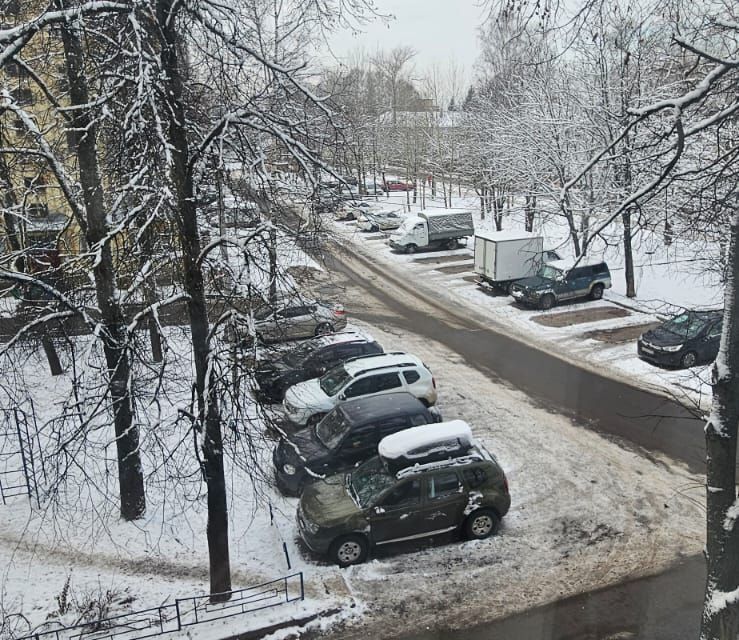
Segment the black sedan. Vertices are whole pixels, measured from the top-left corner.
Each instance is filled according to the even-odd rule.
[[[653,364],[669,367],[689,368],[699,364],[712,362],[717,357],[722,329],[722,311],[687,311],[676,316],[659,326],[642,334],[638,339],[637,350],[640,358]]]

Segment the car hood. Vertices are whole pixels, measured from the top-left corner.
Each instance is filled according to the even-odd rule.
[[[660,326],[641,334],[640,340],[659,346],[673,346],[683,344],[687,338],[678,335]]]
[[[326,479],[308,485],[304,490],[300,502],[303,512],[312,522],[324,527],[334,526],[358,514],[361,510],[350,496],[345,486],[345,480],[346,474],[337,474]]]
[[[554,281],[550,279],[537,276],[530,277],[515,281],[514,284],[526,289],[535,290],[552,288]]]
[[[324,411],[330,410],[333,406],[331,398],[324,393],[320,386],[320,382],[318,378],[314,378],[297,384],[290,387],[285,394],[285,402],[294,407],[305,408],[309,408]]]
[[[324,445],[316,438],[312,428],[308,428],[300,430],[289,436],[287,440],[281,440],[278,446],[281,459],[294,465],[302,467],[310,465],[324,458],[328,451]]]

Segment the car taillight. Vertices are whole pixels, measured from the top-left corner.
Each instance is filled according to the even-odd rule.
[[[337,305],[336,304],[333,308],[333,314],[336,316],[342,316],[346,314],[346,312],[343,306]]]
[[[503,481],[503,485],[506,493],[509,493],[509,486],[508,482],[507,477],[504,477]]]

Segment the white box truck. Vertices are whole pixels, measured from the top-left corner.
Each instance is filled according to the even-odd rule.
[[[475,233],[471,211],[466,209],[453,209],[426,209],[406,218],[399,228],[390,233],[388,243],[391,247],[411,254],[418,249],[445,248],[451,249],[456,248],[458,239],[469,237]]]
[[[493,231],[481,231],[476,232],[474,244],[474,271],[480,276],[481,284],[486,284],[507,292],[513,281],[535,275],[543,263],[561,259],[555,250],[543,250],[543,238],[530,232],[514,230]]]

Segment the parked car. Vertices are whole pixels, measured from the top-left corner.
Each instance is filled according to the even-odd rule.
[[[414,253],[419,249],[456,249],[458,241],[474,234],[474,225],[471,210],[465,209],[452,208],[443,210],[433,209],[427,209],[406,217],[398,228],[390,234],[387,242],[393,249],[402,251],[406,253]]]
[[[418,398],[428,406],[434,405],[437,397],[434,378],[428,369],[418,357],[402,352],[392,352],[387,354],[364,356],[352,359],[332,369],[321,377],[305,381],[290,387],[285,394],[283,405],[288,419],[298,425],[314,424],[318,422],[340,402],[353,398],[406,391]]]
[[[256,336],[263,342],[273,342],[293,339],[306,338],[335,332],[346,327],[346,313],[342,305],[316,301],[295,299],[281,303],[274,307],[265,306],[254,313]]]
[[[282,492],[289,495],[298,495],[306,484],[316,478],[344,471],[377,454],[377,445],[383,437],[407,428],[441,421],[440,414],[433,408],[428,407],[406,391],[384,395],[350,400],[340,403],[317,424],[299,431],[280,441],[273,453],[273,460],[277,485]]]
[[[506,476],[494,456],[472,438],[469,426],[460,420],[444,423],[414,427],[386,437],[379,443],[378,454],[349,473],[336,475],[306,486],[298,505],[297,520],[300,537],[313,552],[328,556],[333,562],[343,567],[364,562],[372,547],[462,531],[469,539],[483,539],[495,533],[511,502]]]
[[[375,211],[369,210],[364,213],[364,222],[361,223],[361,227],[365,230],[370,231],[390,230],[399,228],[405,217],[400,211],[392,211],[388,210],[380,211]]]
[[[399,191],[411,191],[415,190],[415,183],[411,181],[397,180],[386,180],[383,184],[382,188],[384,192]]]
[[[577,298],[588,297],[593,300],[602,298],[604,290],[611,287],[611,277],[607,264],[603,262],[573,266],[573,263],[563,260],[558,260],[546,264],[541,267],[535,276],[519,280],[510,285],[510,291],[515,300],[523,304],[545,310],[549,309],[561,301]]]
[[[320,376],[339,364],[356,356],[379,354],[383,353],[383,349],[371,336],[351,331],[347,331],[313,338],[271,360],[262,362],[254,373],[262,398],[275,402],[282,401],[287,388],[300,382]]]
[[[671,367],[689,368],[698,364],[712,362],[718,353],[722,327],[723,311],[688,311],[678,315],[657,327],[642,334],[637,341],[637,351],[640,358],[653,364]]]

